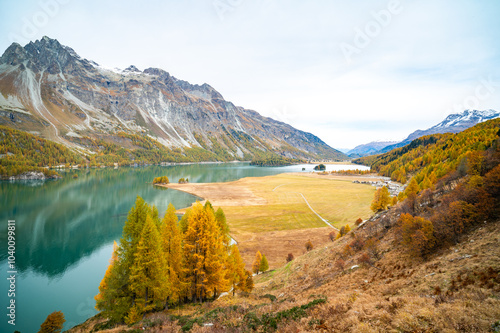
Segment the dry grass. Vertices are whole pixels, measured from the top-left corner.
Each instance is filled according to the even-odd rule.
[[[394,244],[395,236],[393,227],[386,230],[375,228],[381,221],[375,219],[338,240],[312,250],[273,271],[254,276],[255,288],[251,295],[225,296],[212,303],[200,305],[191,305],[157,314],[159,325],[145,329],[150,332],[179,332],[184,324],[169,315],[182,315],[194,319],[199,319],[189,332],[251,332],[248,317],[260,319],[291,311],[316,299],[327,298],[325,303],[312,306],[294,319],[282,318],[276,321],[276,329],[261,322],[257,328],[258,332],[462,332],[491,332],[493,324],[500,319],[500,221],[486,224],[463,237],[456,246],[443,250],[424,260],[409,257]],[[378,246],[379,257],[373,259],[375,267],[358,263],[363,250],[342,255],[346,263],[344,271],[335,265],[345,246],[354,240],[353,234],[361,238],[367,234],[379,236]],[[117,332],[140,327],[147,321],[130,328],[123,326],[110,332]],[[156,318],[148,317],[149,322]],[[360,264],[356,269],[350,267]],[[280,234],[274,234],[279,240]]]
[[[369,208],[375,188],[367,185],[355,184],[350,180],[344,180],[341,176],[335,179],[305,176],[301,174],[283,174],[273,176],[245,178],[237,181],[224,183],[210,183],[170,184],[165,187],[187,192],[209,200],[215,208],[223,207],[233,238],[237,241],[243,258],[249,268],[257,251],[264,253],[268,259],[271,269],[283,264],[288,253],[298,255],[303,254],[305,241],[311,240],[314,246],[322,246],[329,241],[328,234],[331,230],[310,208],[305,202],[304,197],[314,211],[337,227],[347,224],[353,225],[355,219],[368,217],[372,214]]]
[[[223,208],[232,232],[264,232],[295,229],[324,227],[325,223],[311,210],[304,200],[304,197],[313,209],[321,216],[335,225],[353,224],[357,218],[367,218],[372,214],[369,208],[375,189],[369,185],[354,184],[349,180],[308,177],[303,175],[289,174],[282,174],[274,176],[247,178],[232,182],[224,183],[196,184],[170,184],[165,187],[187,192],[198,196],[210,201],[214,206]]]

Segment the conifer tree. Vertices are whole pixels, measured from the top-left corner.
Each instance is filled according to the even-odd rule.
[[[179,222],[179,226],[182,234],[184,234],[187,232],[188,226],[189,215],[191,211],[191,209],[188,209],[183,215],[180,220]]]
[[[130,271],[130,289],[136,295],[135,303],[137,311],[141,313],[158,308],[164,305],[170,290],[170,283],[166,274],[167,268],[165,259],[162,247],[160,235],[156,225],[150,215],[147,215],[145,223],[137,247],[137,251],[134,255],[134,263]]]
[[[122,322],[127,316],[136,297],[135,293],[130,289],[130,278],[131,268],[134,264],[138,244],[141,237],[142,230],[148,215],[152,215],[157,217],[157,212],[147,204],[142,198],[138,196],[134,205],[129,212],[123,230],[123,235],[120,241],[120,245],[115,249],[113,257],[113,263],[106,274],[104,281],[103,289],[96,298],[96,308],[102,312],[104,316],[115,322]],[[158,225],[158,221],[155,221],[154,225]]]
[[[48,315],[44,322],[41,324],[40,329],[37,333],[58,333],[62,331],[63,325],[66,320],[65,321],[64,315],[61,311],[57,311],[52,313]]]
[[[250,292],[253,290],[254,286],[252,274],[250,271],[246,270],[245,271],[245,276],[243,280],[238,283],[238,287],[241,291],[246,292]]]
[[[387,209],[387,208],[391,202],[390,194],[386,186],[382,186],[384,187],[377,189],[374,196],[374,200],[372,202],[371,207],[372,211],[377,212]]]
[[[229,283],[225,277],[226,273],[226,263],[221,260],[224,248],[215,219],[212,208],[209,206],[204,207],[198,202],[190,209],[187,226],[187,230],[184,236],[184,256],[188,273],[187,278],[189,285],[189,295],[193,301],[201,301],[211,296],[215,297],[218,292],[226,289]]]
[[[406,197],[415,198],[418,193],[420,189],[415,177],[413,177],[407,187],[404,193]]]
[[[223,238],[223,243],[229,253],[230,238],[229,233],[229,227],[227,224],[226,218],[224,213],[223,210],[219,207],[217,211],[214,214],[218,227]]]
[[[171,285],[171,289],[169,297],[169,303],[174,304],[179,302],[180,298],[184,291],[186,286],[184,282],[183,251],[182,253],[182,239],[180,230],[178,224],[178,219],[175,213],[175,207],[170,203],[162,221],[161,230],[161,234],[163,249],[165,256],[167,268],[167,274]]]
[[[264,272],[268,270],[269,268],[268,262],[266,257],[263,253],[262,258],[259,267],[259,271]]]
[[[95,296],[96,304],[95,308],[98,310],[103,310],[112,307],[113,299],[112,295],[114,290],[111,290],[109,286],[112,282],[111,280],[115,278],[113,275],[113,269],[115,264],[118,260],[118,255],[117,253],[118,249],[118,245],[115,241],[114,243],[112,257],[109,262],[109,265],[105,273],[105,275],[100,284],[99,289],[99,294]]]
[[[206,239],[206,248],[205,267],[207,274],[207,287],[208,292],[207,296],[211,296],[215,298],[220,294],[220,292],[229,290],[229,282],[226,276],[228,256],[228,247],[225,246],[226,241],[228,241],[229,237],[220,227],[215,218],[214,210],[211,204],[209,202],[209,206],[205,207],[204,210],[207,217],[207,227],[204,234]]]
[[[252,271],[254,274],[258,274],[259,272],[260,267],[260,263],[262,259],[262,256],[259,250],[258,252],[257,250],[256,255],[254,261],[252,265]]]
[[[228,257],[227,269],[228,279],[230,284],[232,285],[233,295],[234,297],[236,289],[242,290],[242,286],[240,285],[240,281],[244,281],[246,277],[245,272],[245,268],[244,270],[245,265],[242,259],[238,248],[236,244],[233,244],[230,248],[230,253]]]

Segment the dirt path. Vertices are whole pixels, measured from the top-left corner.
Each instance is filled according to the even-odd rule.
[[[334,229],[338,231],[340,230],[331,224],[330,225],[329,221],[324,218],[315,211],[311,206],[308,201],[302,193],[298,192],[287,192],[290,193],[295,193],[301,195],[303,199],[311,211],[319,218],[329,226]],[[290,184],[291,183],[285,183],[277,186],[272,190],[273,192],[277,189],[283,186]]]

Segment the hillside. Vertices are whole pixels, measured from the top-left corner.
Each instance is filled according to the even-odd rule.
[[[161,150],[171,157],[168,161],[213,161],[250,160],[265,153],[279,155],[288,158],[311,159],[343,159],[345,155],[329,146],[313,134],[300,131],[287,124],[262,116],[255,111],[234,105],[208,84],[197,85],[176,78],[160,68],[148,68],[142,71],[133,66],[120,70],[103,68],[93,61],[82,58],[72,48],[60,44],[57,40],[44,37],[25,46],[13,43],[0,58],[0,124],[6,126],[36,134],[86,154],[98,151],[94,142],[102,142],[106,145],[132,150],[143,149],[148,151]],[[113,162],[119,162],[120,158],[113,156],[108,159]],[[127,154],[122,153],[120,157],[125,158]]]
[[[64,146],[35,136],[25,132],[16,130],[0,125],[0,179],[14,177],[18,175],[24,175],[24,177],[46,178],[44,177],[52,178],[58,176],[55,171],[44,168],[45,166],[72,165],[83,163],[84,159],[76,154],[72,151]],[[28,171],[35,172],[36,174],[27,174]]]
[[[486,121],[500,117],[500,112],[491,109],[489,110],[466,110],[459,114],[451,114],[448,116],[441,122],[425,130],[416,130],[403,140],[399,142],[379,142],[377,141],[366,144],[360,145],[345,153],[350,157],[355,158],[372,155],[385,153],[397,148],[405,146],[409,144],[414,140],[421,137],[434,134],[454,133],[458,133],[478,124]]]
[[[326,233],[324,243],[316,244],[314,249],[294,259],[276,270],[254,276],[255,289],[249,294],[245,292],[233,296],[225,295],[213,302],[201,305],[186,304],[171,310],[152,313],[130,327],[120,326],[109,331],[133,330],[143,328],[151,332],[171,331],[212,332],[242,332],[261,331],[297,332],[308,331],[331,332],[490,332],[500,330],[500,238],[500,155],[499,120],[491,120],[458,134],[430,136],[415,142],[403,152],[384,155],[395,158],[378,161],[381,169],[393,162],[418,155],[424,144],[426,152],[435,153],[440,150],[447,156],[442,167],[449,171],[425,189],[418,186],[416,179],[422,171],[440,165],[436,156],[412,166],[414,176],[399,203],[375,215],[335,241],[330,242]],[[102,329],[107,327],[107,321],[98,315],[70,332],[88,332],[96,325]],[[445,148],[439,144],[443,136],[447,139]],[[480,144],[475,145],[476,138],[481,138]],[[461,163],[466,166],[461,172]]]
[[[466,173],[466,163],[468,159],[474,158],[473,151],[483,152],[495,142],[498,138],[500,127],[500,119],[497,118],[477,125],[462,132],[455,134],[450,133],[429,135],[416,139],[408,145],[374,157],[366,157],[355,160],[354,162],[371,166],[372,170],[397,181],[404,183],[413,175],[422,189],[428,188],[434,184],[441,178],[455,170],[462,176]]]
[[[491,109],[482,111],[476,110],[466,110],[459,114],[451,114],[448,116],[441,122],[425,130],[417,130],[410,134],[407,138],[400,142],[395,144],[389,145],[379,150],[377,153],[383,153],[388,152],[396,148],[402,147],[408,144],[412,141],[420,137],[433,134],[454,133],[458,133],[467,129],[477,124],[500,117],[500,112]]]

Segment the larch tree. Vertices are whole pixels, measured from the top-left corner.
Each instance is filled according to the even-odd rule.
[[[66,320],[65,321],[64,315],[61,311],[57,311],[48,315],[44,322],[41,324],[40,329],[37,333],[58,333],[62,331],[63,325]]]
[[[237,289],[243,290],[240,282],[246,278],[245,271],[245,265],[242,259],[238,248],[236,244],[232,244],[230,248],[230,253],[228,257],[227,266],[227,277],[229,282],[232,286],[233,296],[235,295],[236,288]]]
[[[262,258],[259,267],[259,271],[264,272],[268,270],[269,268],[268,262],[266,257],[263,253]]]
[[[225,277],[226,273],[226,263],[221,260],[224,248],[211,206],[204,207],[199,203],[197,203],[190,209],[187,226],[187,230],[184,236],[184,255],[186,267],[188,273],[186,279],[189,284],[189,295],[192,300],[202,301],[211,296],[216,296],[218,292],[226,289],[229,284]]]
[[[375,192],[374,199],[372,202],[371,207],[372,211],[377,212],[387,209],[387,208],[391,202],[390,194],[386,186],[383,186],[383,187],[379,189]]]
[[[118,260],[118,245],[115,240],[114,244],[112,256],[109,262],[109,265],[101,282],[99,288],[99,294],[94,297],[96,302],[95,308],[102,311],[114,307],[115,292],[110,286],[116,278],[114,275],[116,271],[115,266],[115,264]]]
[[[135,308],[138,313],[142,314],[150,310],[163,307],[170,291],[170,283],[166,274],[167,268],[166,262],[162,246],[160,234],[153,219],[148,214],[137,246],[137,250],[134,256],[134,263],[130,271],[130,288],[135,295]],[[134,322],[134,320],[129,320],[129,323]]]
[[[245,276],[243,280],[238,283],[238,287],[241,291],[250,293],[253,290],[254,286],[252,274],[250,271],[246,270],[245,271]]]
[[[114,249],[113,262],[106,273],[104,280],[101,284],[104,284],[102,290],[96,298],[96,308],[102,312],[104,316],[115,322],[122,322],[128,316],[136,296],[130,287],[130,278],[131,268],[134,264],[137,248],[146,219],[149,215],[158,216],[154,209],[149,206],[142,198],[138,196],[134,205],[129,212],[123,230],[122,238],[120,240],[120,245]],[[153,224],[157,225],[156,220]]]
[[[229,253],[230,247],[230,242],[231,240],[229,234],[229,227],[227,223],[225,215],[222,209],[219,207],[217,211],[215,211],[214,216],[221,234],[222,239],[224,245],[228,251]]]
[[[257,251],[255,257],[255,258],[252,265],[252,271],[254,274],[258,274],[259,273],[260,263],[262,259],[262,255],[261,255],[260,251]]]
[[[178,219],[175,213],[176,209],[171,203],[169,205],[163,219],[162,218],[161,231],[162,245],[165,256],[167,268],[167,273],[171,286],[168,303],[173,304],[178,303],[185,290],[186,286],[184,279],[185,272],[183,265],[183,261],[182,238],[180,229],[178,223]]]
[[[420,188],[414,176],[410,181],[404,193],[406,197],[412,198],[416,198],[416,196],[420,190]]]
[[[229,282],[226,277],[228,254],[228,249],[225,245],[225,240],[229,239],[228,235],[221,230],[215,218],[214,210],[210,203],[210,205],[204,208],[207,219],[206,229],[204,233],[206,251],[205,262],[205,266],[207,282],[207,297],[211,297],[216,298],[221,292],[229,290]]]

